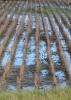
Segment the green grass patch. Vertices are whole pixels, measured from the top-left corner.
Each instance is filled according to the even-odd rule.
[[[30,91],[21,91],[21,90],[14,92],[10,92],[6,91],[8,92],[2,92],[4,91],[0,92],[0,100],[71,100],[71,88],[59,89],[60,88],[55,88],[49,91],[44,91],[40,92],[42,91],[37,91],[37,90],[29,92]]]

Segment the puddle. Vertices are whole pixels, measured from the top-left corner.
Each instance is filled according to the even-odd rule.
[[[58,55],[52,55],[52,57],[51,57],[54,63],[58,63],[60,59]]]
[[[52,42],[51,52],[53,53],[57,52],[57,48],[56,43],[55,41],[53,44]]]
[[[23,87],[23,90],[27,90],[30,91],[34,90],[34,87],[32,86],[26,86],[28,87]]]
[[[6,65],[9,60],[10,56],[10,53],[9,52],[5,52],[2,62],[2,66]]]
[[[46,43],[45,42],[41,40],[40,42],[39,51],[39,58],[41,63],[46,64],[47,64],[47,53],[46,49],[47,51]]]
[[[46,22],[48,29],[48,34],[51,36],[53,36],[53,34],[50,23],[48,17],[46,17]]]
[[[70,75],[71,73],[71,58],[69,53],[65,51],[64,54],[67,64]]]
[[[25,38],[25,32],[23,32],[22,35],[22,37],[19,42],[17,48],[15,57],[14,66],[18,66],[22,65],[23,59],[23,50]]]
[[[48,70],[44,69],[42,70],[41,71],[41,77],[46,77],[48,74]]]
[[[11,86],[11,84],[7,86],[7,90],[13,92],[17,90],[15,85],[12,84]]]
[[[57,71],[55,74],[58,79],[61,80],[65,80],[65,75],[63,71]]]
[[[27,54],[26,65],[34,65],[35,63],[36,57],[35,48],[36,50],[35,43],[35,38],[33,37],[31,37],[28,44],[28,49]]]

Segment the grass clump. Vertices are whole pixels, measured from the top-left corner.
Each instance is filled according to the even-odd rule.
[[[42,91],[38,91],[36,90],[31,92],[27,91],[23,91],[19,90],[21,91],[12,92],[6,91],[8,92],[1,91],[0,94],[0,100],[71,100],[71,88],[69,88],[63,89],[55,88],[53,89],[49,91],[47,91],[43,92],[45,91],[40,92]]]

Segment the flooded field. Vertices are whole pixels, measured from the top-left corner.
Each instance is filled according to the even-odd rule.
[[[53,0],[55,2],[53,3],[51,2],[52,0],[30,0],[32,1],[26,0],[28,1],[0,1],[0,88],[2,88],[11,90],[15,90],[20,88],[22,89],[26,89],[31,90],[35,88],[40,89],[50,89],[55,86],[59,86],[63,88],[71,85],[71,5],[68,5],[67,2],[60,4],[60,2],[56,3],[56,0]]]

